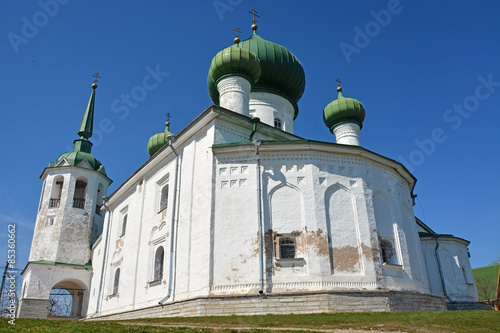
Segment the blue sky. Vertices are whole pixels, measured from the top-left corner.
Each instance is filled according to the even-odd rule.
[[[336,1],[314,1],[314,5],[301,1],[250,1],[246,0],[194,1],[93,1],[44,0],[4,2],[0,14],[1,118],[0,125],[2,162],[0,166],[0,263],[7,258],[7,224],[15,222],[17,230],[17,267],[22,269],[27,262],[42,184],[39,177],[45,167],[62,153],[70,150],[91,91],[92,74],[97,71],[102,75],[96,93],[95,125],[93,154],[105,165],[109,177],[114,180],[110,193],[148,159],[146,145],[150,136],[164,130],[165,112],[172,114],[170,131],[178,132],[211,104],[206,87],[206,76],[212,57],[234,40],[233,28],[239,26],[242,41],[251,35],[251,16],[247,11],[255,7],[260,15],[258,33],[264,38],[285,46],[299,58],[306,72],[306,90],[299,104],[299,115],[295,122],[295,134],[308,139],[334,142],[334,137],[323,123],[321,110],[337,96],[335,77],[341,77],[344,96],[358,99],[365,105],[366,116],[360,139],[363,147],[404,163],[418,179],[415,191],[418,197],[415,213],[438,233],[449,233],[470,240],[472,267],[488,265],[500,252],[498,237],[500,233],[500,179],[497,175],[500,163],[500,142],[497,128],[500,122],[499,3],[491,1]],[[151,71],[159,73],[156,82],[146,90],[143,80]]]

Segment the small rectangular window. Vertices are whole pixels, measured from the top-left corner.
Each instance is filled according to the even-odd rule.
[[[160,212],[167,208],[168,204],[168,199],[169,185],[167,184],[161,188],[160,199],[159,210]]]
[[[124,214],[122,220],[121,228],[120,233],[120,237],[125,235],[127,223],[127,220],[128,214]]]

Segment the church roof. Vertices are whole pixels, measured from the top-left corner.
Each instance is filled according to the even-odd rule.
[[[280,95],[288,99],[294,107],[295,111],[294,119],[298,114],[298,108],[297,103],[303,95],[305,88],[305,75],[304,70],[300,62],[291,51],[280,45],[264,39],[254,31],[253,35],[249,38],[239,43],[239,47],[249,50],[257,56],[260,64],[261,72],[260,77],[253,87],[252,91],[259,91],[268,92]],[[207,79],[207,85],[210,97],[214,104],[219,105],[219,94],[214,80],[209,72]]]
[[[338,94],[338,98],[330,103],[324,108],[323,113],[323,117],[325,125],[329,128],[333,134],[333,128],[338,125],[344,123],[357,123],[361,129],[365,116],[365,112],[363,104],[357,100],[352,98],[347,98],[342,95],[342,89],[340,86],[337,88]]]
[[[95,91],[98,86],[94,83],[92,86],[92,91],[83,116],[77,134],[81,137],[73,142],[73,151],[64,153],[59,156],[55,162],[49,164],[49,167],[53,167],[63,165],[68,165],[79,166],[85,160],[92,169],[106,175],[104,167],[100,161],[91,154],[92,143],[88,140],[92,136],[93,130],[94,107],[95,103]]]
[[[165,125],[166,125],[165,131],[161,133],[158,133],[152,136],[149,140],[147,146],[147,150],[149,155],[152,156],[165,145],[169,142],[169,136],[173,136],[174,134],[169,131],[169,127],[170,123],[168,120]]]
[[[211,77],[213,82],[216,83],[221,79],[227,76],[234,75],[239,75],[247,78],[253,84],[259,81],[261,74],[261,68],[259,60],[254,52],[250,51],[235,44],[220,51],[216,55],[213,59],[209,70],[209,74]]]

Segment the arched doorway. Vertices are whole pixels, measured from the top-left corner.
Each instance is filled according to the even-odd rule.
[[[84,297],[87,291],[83,283],[77,280],[63,280],[54,285],[50,293],[48,311],[48,316],[67,317],[82,317],[82,312]]]

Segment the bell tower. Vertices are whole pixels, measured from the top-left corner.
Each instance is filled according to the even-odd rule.
[[[99,74],[96,72],[91,94],[78,131],[79,139],[74,141],[73,150],[60,155],[57,160],[44,169],[40,177],[44,182],[35,225],[29,260],[22,274],[24,281],[18,311],[18,317],[45,318],[49,315],[49,299],[52,289],[65,289],[72,297],[71,317],[83,317],[88,300],[92,269],[91,257],[92,253],[92,246],[102,232],[104,214],[100,209],[108,188],[112,181],[107,176],[103,165],[91,153],[92,143],[88,140],[92,136],[96,85]]]

